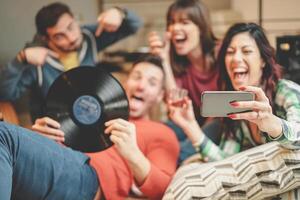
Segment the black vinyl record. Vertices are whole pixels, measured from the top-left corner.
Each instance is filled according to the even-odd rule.
[[[109,138],[109,135],[103,133],[105,128],[104,123],[109,120],[119,118],[128,119],[129,113],[128,99],[127,98],[124,90],[119,82],[111,75],[100,68],[87,66],[81,66],[65,72],[58,77],[51,86],[48,92],[46,100],[46,109],[47,115],[57,121],[61,124],[61,129],[65,134],[65,144],[73,149],[85,152],[94,152],[101,151],[113,145]]]

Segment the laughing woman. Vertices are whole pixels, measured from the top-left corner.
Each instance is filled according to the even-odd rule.
[[[299,181],[300,145],[300,86],[295,83],[280,78],[280,67],[275,61],[274,50],[270,45],[261,27],[253,23],[240,23],[232,26],[228,31],[223,41],[218,58],[219,67],[221,71],[219,85],[226,90],[239,90],[252,92],[256,98],[252,101],[243,101],[232,102],[232,106],[238,108],[246,108],[252,111],[242,113],[230,114],[222,120],[222,136],[220,144],[216,145],[204,134],[198,125],[193,114],[191,100],[186,98],[183,108],[174,107],[169,101],[170,116],[174,122],[180,126],[185,132],[197,151],[204,157],[211,161],[222,161],[203,164],[195,163],[180,168],[167,190],[164,199],[213,199],[264,199],[268,197],[273,197],[279,194],[281,198],[286,199],[293,197],[300,199],[298,190],[288,191],[300,187]],[[277,141],[268,144],[260,145],[271,141]]]
[[[209,13],[207,7],[203,4],[201,0],[176,0],[170,6],[167,13],[167,29],[164,41],[156,32],[151,32],[148,39],[151,52],[162,56],[166,78],[166,87],[168,91],[173,91],[179,88],[187,89],[188,95],[192,100],[195,116],[200,126],[204,125],[206,119],[200,116],[201,93],[206,90],[217,90],[218,71],[215,64],[216,60],[215,56],[217,53],[218,41],[213,33],[209,18]],[[184,160],[195,153],[195,152],[190,142],[185,142],[186,137],[182,130],[169,121],[167,123],[175,132],[180,142],[181,149],[179,162]],[[207,134],[217,144],[220,137],[217,135]],[[206,130],[206,133],[211,132]]]
[[[150,47],[152,53],[158,54],[163,58],[164,64],[164,69],[166,73],[166,77],[167,89],[172,89],[177,87],[186,89],[193,102],[194,107],[198,108],[198,112],[195,112],[197,119],[202,126],[204,119],[199,116],[201,93],[206,90],[217,90],[217,85],[218,71],[215,66],[216,45],[217,40],[212,31],[212,28],[210,24],[208,10],[202,2],[198,0],[177,0],[170,5],[167,14],[167,30],[165,39],[163,41],[156,32],[151,32],[148,39]]]
[[[230,105],[236,108],[249,108],[250,112],[241,113],[228,115],[228,118],[223,119],[223,125],[221,142],[218,146],[205,136],[193,116],[191,107],[192,107],[190,100],[186,99],[186,106],[180,109],[170,105],[170,116],[174,122],[180,126],[185,132],[199,153],[210,160],[220,160],[239,152],[270,141],[277,141],[287,146],[292,146],[297,147],[300,143],[300,86],[295,83],[288,80],[280,79],[280,67],[275,61],[275,53],[264,33],[261,27],[253,23],[240,23],[232,26],[226,34],[219,52],[218,61],[220,69],[220,77],[219,81],[220,87],[225,90],[239,90],[248,91],[254,93],[255,97],[254,101],[232,102]]]

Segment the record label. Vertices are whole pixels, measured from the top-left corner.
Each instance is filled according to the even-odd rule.
[[[96,98],[89,95],[83,95],[76,99],[73,105],[73,110],[74,118],[84,125],[89,125],[93,124],[99,120],[101,113],[101,109],[100,105],[96,99]]]

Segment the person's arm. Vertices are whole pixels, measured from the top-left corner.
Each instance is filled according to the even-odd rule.
[[[223,146],[226,146],[226,143],[231,143],[231,146],[235,144],[236,148],[230,148],[230,150],[224,150],[209,139],[203,132],[201,128],[197,122],[195,118],[192,104],[191,100],[187,97],[185,97],[182,106],[174,106],[173,101],[168,101],[168,105],[169,115],[170,119],[182,129],[189,139],[193,145],[196,151],[200,153],[202,157],[211,161],[221,160],[237,152],[239,144],[232,140],[228,140],[224,141]]]
[[[162,196],[170,182],[174,173],[175,173],[177,165],[177,161],[179,152],[179,145],[174,133],[169,128],[162,124],[156,124],[154,125],[150,125],[146,128],[152,130],[150,131],[158,137],[152,138],[153,140],[147,144],[145,155],[149,160],[151,164],[151,169],[146,178],[143,184],[139,186],[140,191],[142,191],[144,195],[151,199],[161,199]]]
[[[173,71],[171,66],[169,53],[170,49],[170,45],[171,41],[170,37],[171,37],[169,32],[165,33],[164,39],[161,38],[157,32],[153,31],[149,34],[148,39],[148,41],[151,53],[160,56],[162,60],[163,68],[165,73],[166,79],[165,77],[166,87],[167,91],[178,88],[177,87],[177,86]]]
[[[140,18],[130,10],[117,8],[111,8],[101,13],[98,19],[99,24],[95,25],[91,25],[83,26],[94,34],[96,38],[97,50],[100,51],[111,45],[116,42],[124,38],[137,32],[142,25],[143,24]]]
[[[154,132],[159,131],[162,133],[161,138],[153,139],[147,146],[147,152],[145,155],[139,148],[136,141],[135,126],[130,122],[120,119],[112,120],[105,123],[107,127],[104,133],[111,133],[110,137],[120,154],[127,162],[133,174],[136,184],[146,197],[153,199],[160,199],[169,183],[173,174],[176,169],[176,165],[179,149],[176,139],[172,134],[168,128],[164,130],[159,130],[152,127]],[[175,138],[163,138],[171,135]]]
[[[280,80],[277,86],[275,101],[275,109],[278,110],[273,110],[269,102],[269,100],[262,89],[258,87],[250,86],[241,87],[240,90],[252,92],[255,94],[255,101],[245,101],[235,102],[231,103],[232,106],[238,108],[246,108],[252,111],[249,112],[232,114],[228,115],[231,119],[236,120],[240,120],[242,119],[247,120],[257,125],[258,129],[268,135],[268,139],[272,141],[278,141],[288,147],[299,148],[300,146],[300,100],[299,102],[300,94],[300,86],[294,83],[284,80]]]
[[[4,65],[5,66],[0,67],[0,98],[1,100],[5,100],[14,101],[23,95],[26,90],[32,85],[35,80],[36,77],[34,77],[29,68],[33,66],[32,65],[24,63],[18,60],[17,56],[16,58],[15,58],[11,61]]]
[[[110,137],[111,140],[115,145],[117,149],[120,154],[127,162],[132,172],[136,182],[139,185],[143,183],[147,176],[150,170],[150,164],[149,160],[145,157],[139,148],[137,144],[136,136],[136,132],[134,124],[122,119],[116,119],[105,122],[106,127],[105,132],[107,134],[111,134]]]
[[[300,130],[300,86],[290,81],[285,80],[281,80],[278,85],[275,100],[276,105],[280,107],[277,112],[280,117],[280,123],[282,127],[282,132],[279,136],[275,137],[268,137],[269,141],[277,141],[283,144],[287,145],[291,145],[295,147],[300,147],[300,134],[299,136]],[[285,116],[280,116],[283,112]]]

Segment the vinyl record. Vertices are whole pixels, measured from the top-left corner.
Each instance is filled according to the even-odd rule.
[[[103,150],[111,146],[112,144],[107,134],[104,134],[104,122],[112,119],[119,118],[128,119],[129,111],[128,100],[124,90],[118,81],[113,76],[97,67],[84,66],[80,66],[61,74],[53,83],[48,92],[46,102],[46,111],[48,116],[58,121],[61,125],[61,129],[65,134],[65,144],[73,149],[85,152],[95,152]]]

